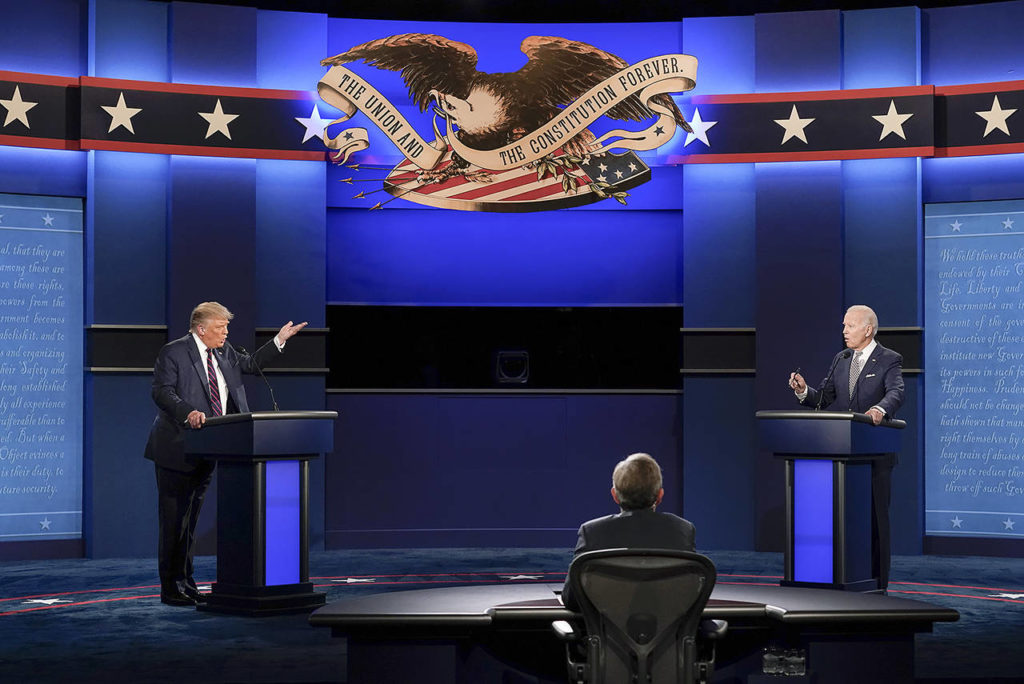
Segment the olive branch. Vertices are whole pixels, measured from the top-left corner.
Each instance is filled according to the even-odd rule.
[[[550,175],[555,178],[560,170],[563,175],[561,183],[564,194],[577,193],[580,186],[587,185],[592,193],[602,199],[611,197],[623,205],[627,205],[626,199],[629,195],[624,191],[608,192],[609,183],[601,181],[585,182],[581,168],[584,158],[574,155],[559,155],[549,154],[536,161],[537,179],[539,181]]]

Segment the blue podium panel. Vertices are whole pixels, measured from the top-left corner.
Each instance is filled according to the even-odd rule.
[[[270,585],[295,584],[301,581],[301,556],[300,541],[302,496],[301,491],[301,470],[299,460],[267,462],[265,469],[265,499],[266,503],[265,526],[265,584]]]
[[[794,491],[793,504],[794,513],[793,530],[793,579],[800,582],[831,583],[834,571],[833,562],[834,525],[833,514],[833,463],[829,460],[813,460],[807,459],[793,462]]]

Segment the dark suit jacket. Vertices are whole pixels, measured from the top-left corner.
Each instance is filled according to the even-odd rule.
[[[808,394],[800,403],[813,407],[818,405],[819,396],[822,397],[821,405],[823,409],[834,411],[850,411],[862,413],[874,406],[879,406],[884,410],[887,419],[893,418],[904,401],[904,382],[902,376],[902,356],[896,352],[877,344],[870,358],[866,360],[857,381],[852,399],[848,392],[852,353],[849,358],[839,358],[844,352],[837,354],[834,373],[818,389],[808,386]]]
[[[155,364],[151,395],[159,410],[151,429],[144,456],[167,469],[191,473],[197,464],[184,456],[184,431],[188,428],[187,417],[194,409],[212,416],[212,408],[206,371],[197,343],[190,334],[166,344],[159,353]],[[257,365],[261,367],[280,353],[272,340],[251,356],[239,355],[229,343],[214,352],[229,390],[223,413],[249,412],[241,373],[258,373]]]
[[[695,551],[695,527],[691,522],[673,514],[643,509],[631,511],[625,511],[586,522],[579,528],[577,545],[574,551],[574,557],[586,552],[603,549],[622,548],[649,548]],[[571,595],[567,577],[563,590],[562,597],[564,605],[572,610],[577,610],[578,606]]]

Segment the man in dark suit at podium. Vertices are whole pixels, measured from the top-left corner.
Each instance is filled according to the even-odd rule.
[[[612,498],[620,507],[620,513],[587,521],[579,528],[574,557],[589,551],[616,548],[654,548],[695,551],[695,529],[692,523],[671,513],[657,512],[656,507],[661,503],[664,493],[661,468],[649,454],[636,453],[619,462],[613,472]],[[578,610],[579,606],[571,594],[567,577],[563,590],[562,598],[564,605],[571,610]]]
[[[882,346],[875,340],[878,324],[876,313],[867,306],[857,305],[848,308],[843,321],[843,335],[847,348],[834,357],[830,371],[818,388],[810,387],[799,373],[791,373],[789,383],[801,404],[826,410],[863,413],[869,416],[875,425],[893,417],[904,401],[904,383],[902,375],[902,355]],[[895,462],[895,454],[872,461],[872,487],[873,567],[879,579],[879,589],[887,589],[890,563],[890,541],[889,508],[891,489],[891,472]]]
[[[287,340],[308,324],[293,325],[291,321],[281,328],[271,344],[265,344],[252,355],[240,353],[227,343],[228,325],[233,316],[229,310],[217,302],[204,302],[195,307],[191,314],[189,334],[165,345],[155,361],[152,396],[159,409],[146,446],[145,457],[154,461],[158,491],[159,535],[159,567],[162,603],[178,606],[193,606],[204,600],[193,578],[194,536],[205,493],[211,480],[215,462],[186,457],[184,449],[185,429],[201,429],[208,417],[249,411],[241,374],[258,372],[268,361],[281,353]]]

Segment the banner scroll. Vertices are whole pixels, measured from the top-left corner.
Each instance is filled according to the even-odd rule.
[[[613,130],[597,139],[598,153],[614,149],[631,150],[651,150],[672,139],[676,125],[670,109],[651,100],[657,95],[684,92],[696,86],[697,58],[683,54],[669,54],[642,60],[623,69],[594,86],[547,123],[514,142],[495,150],[477,150],[463,145],[454,134],[450,120],[446,125],[447,141],[458,155],[477,167],[494,171],[510,170],[540,159],[556,150],[626,98],[636,94],[659,117],[654,124],[641,131]],[[333,66],[318,83],[318,92],[323,100],[346,114],[328,126],[347,121],[359,110],[366,114],[410,162],[422,169],[432,169],[445,154],[445,145],[435,124],[435,141],[428,142],[418,134],[392,103],[367,81],[345,67]],[[351,129],[330,139],[325,128],[324,139],[328,147],[339,152],[334,158],[343,161],[354,151],[352,140],[358,137]]]

